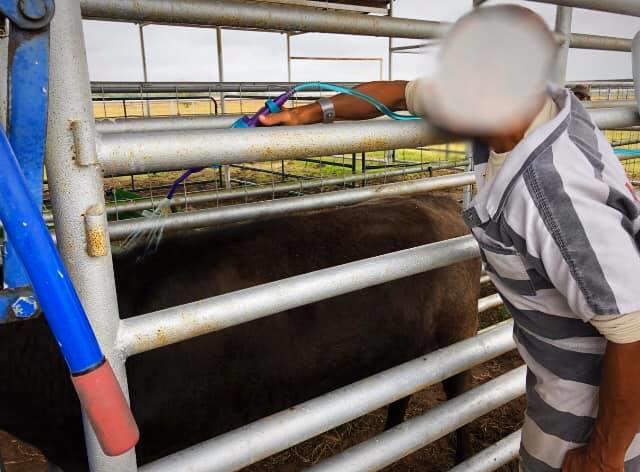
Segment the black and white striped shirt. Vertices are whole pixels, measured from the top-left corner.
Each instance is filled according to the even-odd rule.
[[[528,366],[527,385],[528,405],[521,444],[521,467],[524,472],[559,472],[566,452],[587,442],[597,415],[602,360],[607,341],[589,322],[605,315],[623,315],[640,311],[640,206],[623,168],[603,134],[594,124],[581,103],[565,89],[553,89],[549,91],[559,110],[557,116],[531,133],[516,146],[492,181],[484,182],[483,175],[489,153],[487,147],[476,143],[474,156],[479,192],[464,216],[479,244],[486,267],[515,321],[514,336],[520,352]],[[640,435],[636,437],[627,452],[625,472],[640,472]]]

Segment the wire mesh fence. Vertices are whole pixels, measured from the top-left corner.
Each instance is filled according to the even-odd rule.
[[[623,164],[631,180],[634,185],[640,185],[640,127],[633,127],[633,128],[605,130],[605,135],[618,155],[624,159]],[[621,102],[628,101],[631,105],[635,100],[635,94],[634,87],[632,82],[609,83],[599,84],[597,82],[590,85],[591,97],[593,101],[604,100],[616,102]]]
[[[282,160],[234,165],[227,168],[214,167],[203,170],[182,183],[179,194],[181,204],[174,209],[183,211],[321,192],[435,176],[463,171],[467,162],[465,143],[449,144],[409,149],[323,156],[310,159]],[[286,88],[286,84],[240,84],[224,86],[197,84],[163,84],[157,87],[113,87],[93,85],[93,109],[96,120],[135,120],[145,118],[237,115],[252,114],[264,105],[265,100],[275,97]],[[180,176],[181,172],[157,172],[105,179],[105,192],[112,219],[118,220],[141,216],[141,212],[118,208],[135,201],[146,201],[150,208],[163,199],[174,180]],[[621,158],[634,185],[640,185],[640,127],[608,130],[604,133]],[[591,101],[632,102],[635,98],[632,83],[628,82],[589,83]],[[302,92],[295,96],[290,105],[294,107],[304,105],[322,96],[331,96],[333,92]],[[462,195],[461,190],[452,190],[459,199]]]
[[[466,163],[465,145],[461,143],[422,148],[323,156],[311,159],[280,160],[231,166],[227,168],[208,168],[183,182],[180,192],[182,204],[178,209],[187,210],[306,194],[373,184],[380,184],[463,171]],[[200,84],[178,85],[173,86],[164,85],[156,92],[133,87],[129,90],[97,86],[93,86],[93,109],[96,120],[202,116],[241,115],[252,114],[262,107],[267,99],[275,97],[283,91],[282,84],[266,85],[261,88],[254,85],[245,90],[241,83],[235,88],[226,87],[224,93],[217,87]],[[148,199],[151,205],[163,198],[174,180],[180,176],[181,172],[160,172],[105,179],[106,200],[116,208],[123,203],[141,199]],[[295,107],[307,104],[323,96],[331,96],[333,92],[301,92],[294,97],[289,106]],[[192,195],[204,193],[213,194],[208,202],[190,203]],[[278,185],[306,182],[296,190],[279,191]],[[115,220],[141,215],[117,210],[112,214]],[[262,192],[258,198],[250,190],[257,188],[273,188],[271,193]],[[230,198],[221,191],[237,190],[237,198]],[[216,198],[216,192],[220,192],[220,198]],[[210,160],[215,163],[215,155]]]

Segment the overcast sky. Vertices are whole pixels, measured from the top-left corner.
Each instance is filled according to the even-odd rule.
[[[216,39],[215,30],[210,29],[149,25],[144,28],[145,41],[150,81],[218,81]],[[88,52],[91,79],[97,81],[143,81],[143,74],[138,27],[132,24],[85,21],[85,34]],[[225,81],[287,81],[285,36],[281,34],[224,30],[223,37]],[[387,79],[387,39],[345,35],[305,34],[291,38],[291,52],[293,56],[331,56],[384,58],[384,78]],[[569,59],[568,80],[631,78],[631,59],[629,53],[572,50]],[[359,81],[380,79],[379,64],[375,62],[323,62],[292,61],[292,80]],[[575,9],[573,20],[573,32],[631,38],[640,28],[640,19],[611,14]],[[470,9],[472,0],[396,0],[394,16],[400,17],[446,21],[454,21]],[[436,48],[423,55],[394,54],[393,79],[409,79],[430,73]],[[554,23],[555,6],[526,2],[493,1],[492,3],[516,3],[525,5],[539,13],[551,27]],[[394,40],[394,45],[413,44],[413,40]]]

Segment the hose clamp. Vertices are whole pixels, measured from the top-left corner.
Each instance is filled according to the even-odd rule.
[[[323,115],[323,123],[327,124],[332,123],[335,119],[336,115],[335,111],[335,107],[332,101],[328,98],[323,97],[316,102],[320,105]]]

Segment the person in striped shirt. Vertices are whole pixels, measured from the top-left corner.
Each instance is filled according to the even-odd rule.
[[[640,249],[640,204],[624,170],[605,137],[576,96],[567,89],[551,86],[537,100],[535,110],[526,120],[516,120],[500,134],[475,136],[474,154],[478,194],[463,215],[480,246],[485,267],[515,320],[514,338],[527,367],[527,408],[522,435],[520,467],[524,472],[640,472]],[[357,89],[376,98],[394,110],[405,110],[429,118],[429,80],[374,82],[360,85]],[[327,105],[314,103],[261,118],[263,125],[301,125],[325,121]],[[359,120],[379,116],[376,108],[344,94],[329,99],[337,120]],[[554,37],[540,18],[538,24]]]

